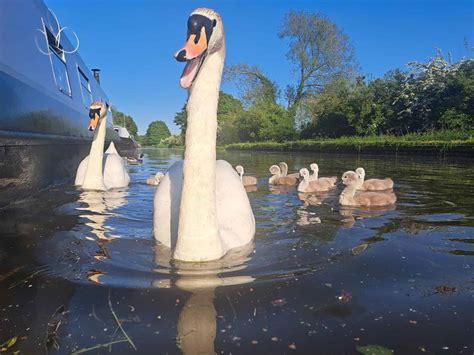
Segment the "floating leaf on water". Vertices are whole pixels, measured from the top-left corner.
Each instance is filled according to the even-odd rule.
[[[18,337],[14,336],[2,344],[0,346],[0,352],[3,352],[8,350],[8,348],[12,347],[16,342]]]
[[[379,345],[369,345],[365,346],[357,346],[356,349],[359,352],[365,355],[389,355],[393,354],[394,351],[392,350]]]
[[[357,255],[363,252],[367,249],[369,244],[365,243],[364,243],[352,248],[351,250],[353,255]]]
[[[456,292],[457,288],[453,286],[442,285],[435,287],[435,293],[443,294],[447,294]]]

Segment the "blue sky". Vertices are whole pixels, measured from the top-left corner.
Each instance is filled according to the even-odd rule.
[[[228,64],[243,63],[259,66],[267,76],[278,83],[282,88],[295,80],[291,65],[286,58],[287,46],[277,36],[284,14],[292,9],[324,13],[350,37],[361,72],[372,79],[381,76],[388,70],[403,67],[408,61],[426,59],[435,53],[435,47],[451,53],[455,59],[470,55],[464,47],[464,38],[468,40],[470,47],[474,47],[474,1],[369,0],[357,1],[333,0],[329,1],[269,0],[174,1],[142,0],[83,0],[79,1],[45,0],[46,4],[56,13],[62,26],[70,27],[77,33],[81,41],[79,52],[89,68],[97,67],[102,69],[101,81],[113,104],[120,110],[134,117],[139,129],[140,134],[144,134],[150,122],[157,119],[165,121],[173,133],[178,131],[173,122],[175,112],[180,110],[187,97],[186,91],[180,88],[178,83],[184,64],[176,62],[172,56],[185,40],[187,16],[196,7],[211,7],[222,15],[225,26]],[[225,83],[222,90],[235,94],[237,88]]]

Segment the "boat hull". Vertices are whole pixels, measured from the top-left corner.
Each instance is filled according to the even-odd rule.
[[[87,155],[90,148],[90,142],[83,140],[13,137],[8,138],[0,138],[0,208],[27,197],[48,186],[57,183],[72,182],[78,165],[83,157]]]

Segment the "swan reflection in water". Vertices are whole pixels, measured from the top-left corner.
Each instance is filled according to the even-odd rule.
[[[287,193],[291,190],[294,189],[294,186],[280,185],[269,185],[269,191],[273,194],[283,194]]]
[[[217,331],[217,313],[214,305],[215,291],[216,287],[245,284],[255,280],[250,276],[235,276],[227,277],[223,274],[245,269],[250,254],[254,247],[253,242],[241,248],[233,249],[221,259],[214,261],[199,263],[172,261],[176,281],[166,280],[153,281],[152,287],[169,287],[173,284],[177,287],[190,293],[190,296],[181,309],[178,320],[177,331],[177,345],[184,354],[215,354],[214,343]],[[171,262],[169,249],[157,245],[155,252],[156,272],[163,273],[170,273]]]
[[[121,190],[98,191],[86,190],[82,191],[79,196],[79,202],[80,206],[76,209],[82,213],[78,216],[87,220],[89,220],[84,224],[91,228],[91,234],[95,235],[97,241],[102,241],[106,242],[120,237],[112,234],[113,228],[105,226],[107,219],[115,215],[112,211],[120,207],[125,204],[128,194],[128,190],[123,189]],[[88,239],[96,239],[91,237],[85,237]]]
[[[360,220],[368,218],[378,217],[383,215],[386,213],[395,209],[395,205],[390,205],[392,206],[382,207],[363,208],[357,207],[341,207],[339,210],[340,215],[343,216],[341,220],[345,228],[352,228],[356,221],[356,220]]]
[[[315,224],[320,224],[321,220],[319,216],[314,212],[308,210],[308,206],[318,206],[322,204],[325,199],[329,197],[329,192],[305,193],[299,192],[298,197],[304,204],[298,207],[297,214],[298,218],[296,221],[297,225],[304,226]]]
[[[317,205],[321,205],[325,199],[326,200],[329,196],[329,192],[325,190],[325,192],[312,193],[308,193],[298,192],[298,198],[302,201],[304,202],[304,206],[306,207],[312,205],[312,206]]]
[[[115,216],[112,211],[120,207],[125,204],[129,191],[125,189],[119,190],[99,191],[87,190],[81,191],[78,202],[80,206],[76,209],[82,213],[78,216],[88,221],[83,224],[90,227],[90,232],[86,234],[86,239],[97,243],[97,249],[93,255],[96,260],[102,261],[109,258],[107,244],[113,240],[119,238],[119,235],[114,235],[113,228],[105,225],[108,218]],[[104,272],[96,269],[87,270],[87,279],[92,282],[97,284],[101,283],[100,279]]]

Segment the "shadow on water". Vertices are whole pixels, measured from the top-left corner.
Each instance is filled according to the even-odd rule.
[[[228,255],[220,261],[206,264],[179,263],[170,259],[170,250],[155,245],[152,235],[153,198],[154,188],[144,184],[149,174],[165,170],[183,156],[181,151],[146,150],[143,164],[129,166],[132,182],[127,189],[105,192],[78,191],[72,186],[55,186],[21,203],[0,211],[0,310],[0,343],[17,336],[17,343],[10,349],[30,353],[53,353],[64,354],[90,349],[90,353],[131,353],[135,348],[142,353],[346,353],[357,353],[356,347],[371,344],[380,345],[400,353],[430,352],[471,353],[473,349],[473,290],[472,263],[474,235],[474,173],[473,160],[316,154],[281,154],[219,153],[233,165],[244,164],[246,173],[259,178],[257,188],[247,191],[258,224],[255,243]],[[287,160],[290,173],[318,161],[321,176],[341,176],[344,171],[364,166],[368,177],[393,177],[398,200],[396,207],[381,209],[342,208],[337,203],[341,187],[324,194],[298,194],[295,187],[273,188],[268,186],[268,166]]]

